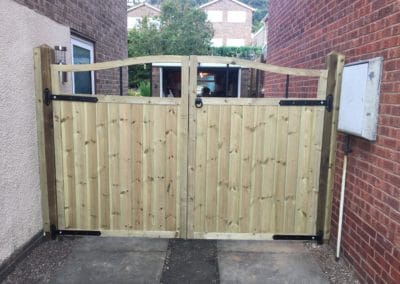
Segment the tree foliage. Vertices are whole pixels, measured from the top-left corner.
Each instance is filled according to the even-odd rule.
[[[195,54],[199,55],[207,53],[210,46],[213,35],[213,29],[211,24],[206,21],[207,17],[204,11],[196,9],[193,0],[165,0],[161,7],[161,14],[159,18],[151,20],[144,18],[141,22],[139,26],[129,31],[128,36],[128,51],[130,57],[137,56],[162,54],[185,55]]]
[[[252,24],[252,28],[253,32],[257,31],[263,25],[262,20],[268,12],[268,10],[269,0],[239,0],[239,1],[256,9],[256,10],[253,14]],[[192,0],[193,5],[198,6],[199,6],[206,3],[212,1],[210,0]],[[162,4],[167,1],[159,0],[147,0],[148,3],[157,6]],[[143,1],[141,0],[136,0],[139,1]]]
[[[166,0],[161,4],[160,29],[162,40],[161,44],[164,50],[164,54],[190,55],[195,54],[199,55],[207,53],[213,36],[213,29],[211,24],[207,20],[207,16],[205,12],[196,8],[194,0]]]
[[[208,53],[213,35],[213,29],[211,24],[207,22],[207,17],[204,11],[196,9],[194,0],[164,0],[161,6],[161,14],[159,18],[152,19],[144,18],[138,27],[131,29],[128,33],[128,53],[129,57],[152,55],[204,55]],[[130,86],[138,86],[139,82],[149,77],[149,70],[140,66],[134,66],[129,68]]]
[[[259,57],[262,53],[262,49],[259,47],[251,46],[233,47],[224,46],[220,47],[212,47],[210,51],[210,55],[216,56],[235,57],[243,59],[254,60]]]

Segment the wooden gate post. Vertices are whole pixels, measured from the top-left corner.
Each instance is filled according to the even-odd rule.
[[[322,232],[325,240],[328,240],[330,235],[330,228],[332,205],[332,198],[334,183],[335,162],[336,158],[338,115],[340,102],[340,97],[342,77],[345,59],[344,55],[336,52],[332,52],[327,56],[326,66],[328,70],[327,78],[326,97],[333,94],[333,108],[331,112],[326,111],[324,117],[321,160],[320,170],[317,221],[316,228],[318,233]]]
[[[54,141],[53,116],[53,111],[52,104],[48,105],[45,104],[43,94],[47,87],[51,92],[51,78],[50,65],[54,63],[54,50],[47,45],[43,45],[34,49],[34,76],[35,82],[36,112],[38,148],[41,196],[42,205],[43,225],[44,232],[50,232],[50,227],[52,224],[57,225],[57,208],[56,187],[55,164]]]

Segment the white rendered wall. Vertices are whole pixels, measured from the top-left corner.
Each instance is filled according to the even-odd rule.
[[[0,264],[16,250],[29,240],[42,229],[41,196],[39,185],[38,152],[36,129],[33,54],[33,48],[42,44],[46,44],[52,47],[56,45],[70,46],[70,28],[61,25],[29,9],[10,0],[0,0],[0,7]]]

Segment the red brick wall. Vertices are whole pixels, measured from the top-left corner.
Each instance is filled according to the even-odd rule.
[[[361,139],[354,139],[349,160],[343,234],[343,256],[352,264],[362,282],[377,283],[400,283],[400,12],[399,1],[393,0],[329,0],[325,1],[315,0],[302,1],[294,0],[270,0],[268,47],[268,63],[292,67],[323,68],[326,55],[334,49],[345,54],[347,63],[379,56],[384,57],[384,69],[381,90],[377,142],[371,142]],[[339,141],[331,229],[332,245],[336,240],[341,168],[343,155],[341,151],[343,136],[339,134]],[[315,83],[309,80],[301,84],[291,83],[291,93],[298,95],[310,95]],[[266,80],[269,94],[273,94],[273,89],[280,90],[279,86]]]
[[[62,24],[70,27],[72,31],[88,39],[94,43],[95,55],[95,62],[99,62],[127,58],[127,4],[126,0],[109,1],[107,0],[84,0],[80,1],[72,0],[68,0],[62,1],[58,0],[48,1],[26,0],[15,0],[15,1],[32,9]],[[115,69],[96,72],[96,93],[107,94],[119,94],[119,71]],[[124,81],[127,82],[127,72],[124,72]]]

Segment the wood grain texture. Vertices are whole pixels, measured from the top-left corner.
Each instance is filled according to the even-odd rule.
[[[179,105],[156,105],[126,104],[66,102],[54,102],[61,119],[54,119],[56,129],[59,129],[61,139],[55,140],[60,150],[60,173],[59,194],[60,218],[65,224],[59,222],[60,228],[124,232],[130,235],[137,235],[138,231],[142,231],[142,235],[158,235],[158,232],[170,232],[166,235],[175,235],[179,228],[178,217],[180,210],[178,183],[178,154],[180,150],[177,143],[179,130]]]
[[[54,103],[54,132],[57,187],[57,215],[59,227],[68,229],[99,230],[108,235],[198,238],[253,239],[269,239],[274,234],[315,234],[317,229],[326,224],[330,204],[334,159],[333,146],[336,138],[337,102],[333,113],[327,116],[324,107],[279,106],[280,98],[203,98],[204,107],[198,110],[194,105],[197,88],[197,67],[199,62],[209,63],[234,64],[281,74],[318,77],[318,99],[330,93],[339,94],[338,86],[333,80],[340,80],[341,57],[331,55],[327,70],[311,70],[280,67],[230,58],[165,56],[140,58],[78,66],[66,65],[51,65],[53,92],[59,93],[58,72],[97,70],[150,62],[179,62],[182,67],[181,77],[182,89],[181,98],[146,98],[97,95],[97,104],[58,101]],[[35,60],[39,63],[40,57],[36,54]]]
[[[333,108],[332,112],[325,112],[323,126],[321,157],[320,162],[319,191],[319,196],[317,212],[317,231],[323,231],[324,239],[328,239],[330,235],[330,229],[333,193],[335,164],[336,160],[336,148],[337,138],[338,118],[343,70],[345,62],[345,57],[343,54],[332,52],[327,57],[326,63],[327,71],[327,82],[323,85],[326,86],[325,96],[333,95]]]
[[[60,150],[55,148],[54,141],[56,135],[60,139],[59,128],[54,134],[53,119],[54,121],[53,106],[44,104],[43,97],[44,89],[48,88],[51,92],[52,85],[50,65],[54,60],[54,52],[48,45],[43,45],[34,49],[34,69],[35,91],[36,118],[39,168],[41,196],[43,223],[44,232],[49,232],[52,224],[57,225],[59,212],[63,208],[57,208],[57,202],[60,201],[57,192],[57,182],[59,186],[61,181],[58,176],[63,170],[55,171],[56,163],[60,164]]]
[[[315,185],[319,176],[319,160],[321,152],[321,140],[323,108],[309,107],[285,107],[262,105],[246,106],[206,105],[197,111],[196,140],[195,148],[196,158],[196,182],[194,194],[194,236],[202,238],[216,237],[221,238],[237,234],[236,238],[248,239],[250,235],[282,233],[287,234],[315,234],[316,208],[319,193]]]

